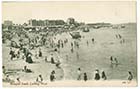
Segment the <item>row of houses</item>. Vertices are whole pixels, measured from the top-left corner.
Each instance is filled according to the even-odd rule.
[[[74,18],[68,18],[66,22],[63,20],[42,20],[30,19],[28,22],[29,26],[48,26],[61,25],[65,25],[66,24],[71,25],[76,23]]]
[[[32,19],[27,22],[29,22],[29,26],[45,26],[58,25],[64,25],[66,23],[62,20],[40,20]]]
[[[63,20],[47,20],[49,19],[44,20],[40,20],[32,19],[28,20],[28,23],[24,23],[23,25],[25,26],[29,25],[30,26],[46,26],[59,25],[65,25],[63,24],[71,25],[77,23],[74,18],[68,18],[66,22]],[[6,26],[9,26],[16,25],[18,24],[14,24],[12,21],[8,20],[5,20],[3,24]]]
[[[107,27],[111,27],[113,25],[110,23],[106,23],[102,22],[104,23],[91,23],[87,24],[87,26],[95,28]]]

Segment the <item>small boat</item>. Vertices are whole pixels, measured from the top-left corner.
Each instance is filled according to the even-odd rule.
[[[73,39],[76,39],[81,38],[80,32],[73,32],[69,34],[71,35]]]
[[[89,28],[85,28],[84,27],[83,32],[89,32]]]
[[[121,28],[125,28],[124,24],[123,26],[122,24]]]

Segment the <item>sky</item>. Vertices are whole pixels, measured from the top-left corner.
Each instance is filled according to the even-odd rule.
[[[2,22],[5,20],[11,20],[15,23],[18,24],[22,24],[25,22],[27,23],[29,19],[35,19],[39,20],[39,19],[43,20],[48,19],[61,19],[65,21],[67,20],[67,18],[71,17],[75,18],[76,21],[81,22],[89,23],[104,22],[112,23],[116,24],[117,23],[121,23],[136,22],[136,2],[132,1],[92,1],[71,1],[67,2],[61,1],[57,1],[35,2],[31,2],[33,1],[27,2],[16,2],[12,1],[14,2],[2,2]]]

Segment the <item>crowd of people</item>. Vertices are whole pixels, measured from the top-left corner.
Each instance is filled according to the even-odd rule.
[[[13,45],[10,45],[10,52],[9,50],[10,59],[8,60],[12,61],[15,60],[19,60],[21,59],[26,62],[30,64],[34,63],[36,61],[32,58],[40,59],[38,58],[44,59],[44,62],[48,63],[55,64],[56,68],[63,70],[63,66],[61,66],[63,60],[69,61],[70,59],[69,54],[65,55],[66,59],[58,58],[61,56],[58,54],[62,54],[60,53],[61,49],[68,47],[66,46],[69,45],[70,45],[70,47],[69,49],[72,54],[76,53],[76,57],[79,61],[80,60],[80,56],[79,51],[76,51],[81,48],[80,41],[78,41],[83,39],[79,39],[71,41],[70,42],[68,38],[59,39],[55,36],[58,34],[54,34],[50,36],[47,32],[45,35],[39,34],[41,35],[35,34],[35,36],[34,37],[30,37],[29,33],[28,35],[26,45],[25,44],[23,40],[19,39],[19,42],[16,43],[19,43],[18,47],[14,47]],[[109,75],[107,75],[106,71],[101,71],[100,73],[99,69],[97,69],[92,73],[96,73],[93,76],[93,80],[107,80]],[[88,75],[86,72],[82,72],[81,68],[78,68],[77,71],[77,75],[78,75],[76,80],[79,80],[77,81],[84,79],[82,80],[87,81],[89,80]],[[120,64],[117,58],[112,56],[111,55],[110,60],[111,64],[110,64],[112,68],[116,67]],[[50,71],[49,80],[52,82],[57,80],[56,76],[57,72],[54,70]],[[43,54],[42,47],[45,47],[53,50],[52,51],[51,53],[48,53],[49,55],[50,56]],[[26,66],[28,65],[25,65],[22,71],[26,73],[34,73],[34,71],[33,71]],[[95,42],[95,38],[93,37],[92,36],[91,40],[87,40],[85,44],[86,44],[88,47],[90,43],[94,44]],[[37,82],[41,82],[45,81],[43,78],[42,74],[41,74],[37,76],[36,81]],[[3,74],[5,74],[6,76],[6,80],[10,81],[9,75],[7,75],[6,70],[5,66],[3,66]],[[128,74],[128,79],[130,82],[133,78],[133,75],[131,71],[129,71]],[[125,41],[120,34],[117,34],[116,37],[117,39],[121,39],[121,43],[124,43]],[[64,72],[62,76],[61,74],[61,79],[64,79],[65,75]],[[56,54],[59,55],[59,57],[55,58]],[[20,81],[20,78],[17,78],[17,81]],[[35,50],[35,52],[32,52],[32,50]],[[63,33],[59,33],[60,35]],[[19,38],[21,38],[20,36],[19,34]]]

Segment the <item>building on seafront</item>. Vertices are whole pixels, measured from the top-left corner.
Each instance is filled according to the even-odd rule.
[[[28,25],[31,26],[51,26],[60,25],[64,25],[66,23],[62,20],[41,20],[31,19],[28,21]]]
[[[9,20],[5,20],[4,23],[5,26],[12,26],[13,24],[13,22]]]
[[[68,18],[67,20],[67,24],[70,25],[75,24],[75,19],[73,18]]]

